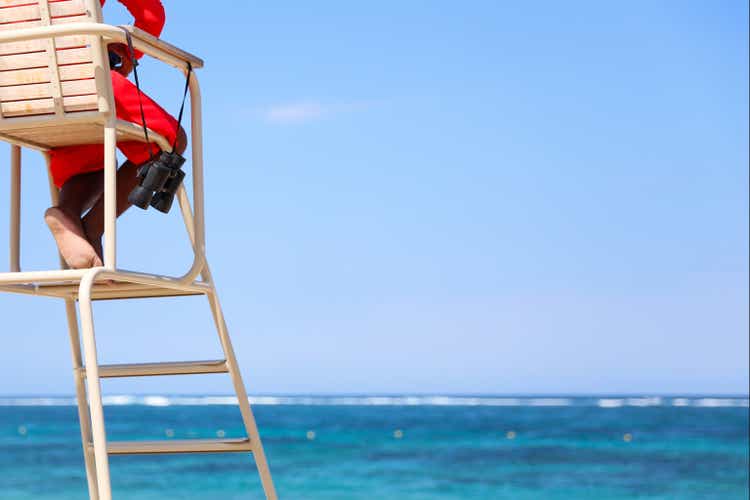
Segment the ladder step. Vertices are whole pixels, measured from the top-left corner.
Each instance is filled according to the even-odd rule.
[[[173,362],[99,365],[99,374],[100,378],[134,377],[147,376],[222,373],[227,373],[228,371],[226,360],[207,360],[203,361]],[[84,376],[85,374],[85,367],[81,369]]]
[[[240,438],[236,439],[204,439],[180,440],[134,441],[110,442],[107,446],[107,452],[111,455],[154,454],[206,453],[243,452],[252,451],[252,445],[249,438]]]

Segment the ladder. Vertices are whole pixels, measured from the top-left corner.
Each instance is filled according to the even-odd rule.
[[[9,19],[41,19],[25,23],[23,29],[0,31],[0,61],[15,65],[14,75],[22,85],[0,88],[0,92],[40,92],[38,88],[27,83],[62,74],[56,45],[88,43],[84,48],[77,49],[78,65],[85,72],[83,81],[94,92],[82,111],[80,100],[69,100],[59,79],[53,78],[46,91],[51,93],[49,98],[23,94],[24,101],[0,102],[0,140],[11,143],[10,216],[10,272],[0,273],[0,291],[64,299],[70,341],[76,397],[90,500],[112,500],[109,455],[247,452],[252,454],[266,498],[273,500],[277,497],[260,437],[227,328],[216,289],[205,255],[201,94],[196,74],[188,71],[202,67],[203,60],[133,27],[116,27],[102,23],[100,0],[69,0],[53,3],[48,0],[13,0],[1,13]],[[180,70],[189,77],[191,120],[192,176],[192,205],[184,185],[177,191],[177,198],[193,252],[193,264],[184,275],[176,277],[122,270],[116,267],[116,167],[115,146],[117,140],[144,140],[141,127],[116,119],[106,51],[106,43],[126,41],[125,29],[130,33],[136,49]],[[41,151],[49,163],[49,150],[62,145],[103,143],[105,155],[104,169],[105,241],[104,266],[87,269],[66,269],[61,259],[62,269],[43,271],[22,271],[20,263],[20,221],[21,147]],[[208,374],[227,373],[231,378],[246,432],[245,438],[109,442],[106,435],[100,379],[110,378]],[[94,326],[93,302],[104,300],[190,296],[206,296],[223,354],[222,360],[99,365]],[[167,140],[152,131],[148,136],[165,150],[171,147]],[[58,191],[50,179],[50,192],[53,205],[58,203]],[[12,54],[19,51],[25,51],[20,59]]]
[[[108,500],[112,498],[109,468],[109,456],[124,455],[249,452],[253,455],[266,498],[271,500],[277,497],[262,443],[249,401],[208,264],[204,262],[200,273],[201,279],[187,283],[178,279],[155,275],[125,271],[111,271],[101,268],[71,270],[0,273],[0,291],[59,298],[64,300],[71,347],[76,396],[90,500]],[[113,378],[210,374],[228,373],[234,388],[246,433],[245,438],[234,438],[140,441],[107,441],[100,379]],[[106,300],[189,296],[206,295],[223,354],[224,359],[176,362],[160,362],[125,364],[98,364],[92,302]],[[189,229],[193,224],[184,188],[177,195]],[[20,147],[12,146],[12,186],[20,170]],[[56,190],[52,189],[52,201],[56,203]],[[17,197],[13,197],[12,204],[18,203]],[[195,236],[189,231],[193,243]]]

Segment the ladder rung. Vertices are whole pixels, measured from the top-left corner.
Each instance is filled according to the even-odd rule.
[[[229,371],[225,360],[208,360],[204,361],[176,362],[147,363],[99,365],[99,374],[100,378],[130,377],[172,375],[195,374],[226,373]],[[82,370],[82,374],[85,375],[85,366]]]
[[[252,446],[249,438],[239,438],[237,439],[204,439],[180,440],[134,441],[110,442],[107,446],[107,452],[112,455],[147,454],[168,454],[193,453],[252,452]]]

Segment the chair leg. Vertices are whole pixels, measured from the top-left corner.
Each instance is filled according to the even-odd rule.
[[[103,410],[97,353],[94,331],[91,291],[95,279],[101,268],[95,268],[85,275],[79,286],[79,302],[84,350],[85,356],[87,384],[89,393],[93,447],[96,467],[96,476],[100,500],[112,500],[108,456]]]
[[[10,272],[20,272],[20,222],[21,200],[20,196],[21,180],[21,148],[16,145],[11,145],[11,181],[10,185],[11,189],[10,198],[10,250],[9,254],[10,260]]]
[[[92,441],[90,413],[86,396],[86,389],[84,381],[81,375],[81,370],[83,365],[75,301],[66,299],[65,303],[71,347],[79,419],[88,486],[90,500],[99,500],[96,470],[93,453],[89,445]]]
[[[241,376],[236,358],[228,333],[227,328],[216,291],[212,284],[212,292],[207,295],[215,324],[224,353],[228,368],[238,399],[240,409],[247,434],[251,441],[253,448],[253,455],[267,500],[276,500],[277,496],[255,420],[249,404],[248,396]],[[210,280],[210,274],[207,264],[204,269],[205,276]]]
[[[71,346],[74,379],[82,442],[87,478],[89,496],[90,500],[99,500],[97,481],[96,468],[92,448],[88,445],[92,442],[91,425],[91,420],[84,381],[81,375],[83,364],[76,308],[74,299],[65,300],[67,321]],[[53,182],[50,167],[50,154],[45,152],[44,156],[47,166],[50,194],[52,204],[57,205],[59,197],[59,191]],[[65,262],[60,255],[60,263],[62,269],[66,268]]]
[[[116,161],[116,119],[113,117],[108,120],[104,130],[104,237],[105,241],[104,252],[104,265],[107,269],[114,270],[116,266],[116,177],[117,168]]]

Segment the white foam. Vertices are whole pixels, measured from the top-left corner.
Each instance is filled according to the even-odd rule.
[[[169,405],[180,406],[203,406],[226,405],[238,405],[238,398],[234,396],[173,396],[171,397],[167,397]]]
[[[163,407],[170,406],[172,403],[168,397],[160,396],[145,396],[143,400],[142,404],[149,406]]]
[[[213,396],[215,397],[205,397],[201,399],[203,400],[202,404],[209,405],[238,405],[238,398],[235,396],[229,396],[219,397]]]
[[[642,397],[638,398],[628,398],[625,403],[629,406],[643,407],[654,406],[661,406],[662,401],[660,397]]]
[[[713,408],[720,407],[748,407],[748,399],[728,398],[701,398],[694,401],[694,406],[701,407]]]
[[[487,406],[522,406],[522,400],[518,398],[488,398],[484,400],[484,401]]]
[[[572,399],[564,398],[509,398],[466,396],[437,396],[318,396],[314,397],[306,396],[295,396],[281,397],[263,396],[249,397],[251,404],[262,405],[319,405],[330,406],[570,406],[574,404]]]
[[[695,398],[681,397],[665,398],[649,396],[637,397],[611,397],[597,398],[585,397],[573,398],[549,397],[450,396],[444,395],[405,395],[383,396],[379,395],[343,396],[282,396],[262,395],[249,397],[249,402],[254,405],[276,406],[283,405],[322,406],[442,406],[450,407],[461,406],[486,407],[540,407],[597,406],[601,408],[619,408],[624,406],[639,407],[658,407],[668,405],[675,407],[701,407],[705,408],[728,407],[748,407],[748,398],[726,397],[713,397]],[[109,406],[122,406],[141,405],[158,407],[175,406],[190,406],[237,405],[238,401],[235,396],[207,396],[151,395],[141,396],[124,394],[103,396],[103,404]],[[0,397],[0,407],[17,406],[76,406],[76,399],[71,397]]]
[[[622,399],[604,398],[597,401],[597,406],[604,408],[617,408],[623,406],[626,402]]]
[[[74,398],[60,397],[50,397],[46,398],[38,397],[20,397],[16,398],[0,398],[0,406],[5,406],[9,407],[14,406],[72,406],[76,405],[76,401]]]
[[[546,407],[553,406],[551,407],[570,406],[573,404],[572,400],[565,398],[536,398],[528,400],[528,404],[530,406]]]
[[[113,395],[109,396],[103,396],[102,401],[103,405],[122,406],[132,405],[137,402],[137,398],[133,396],[125,395]]]

